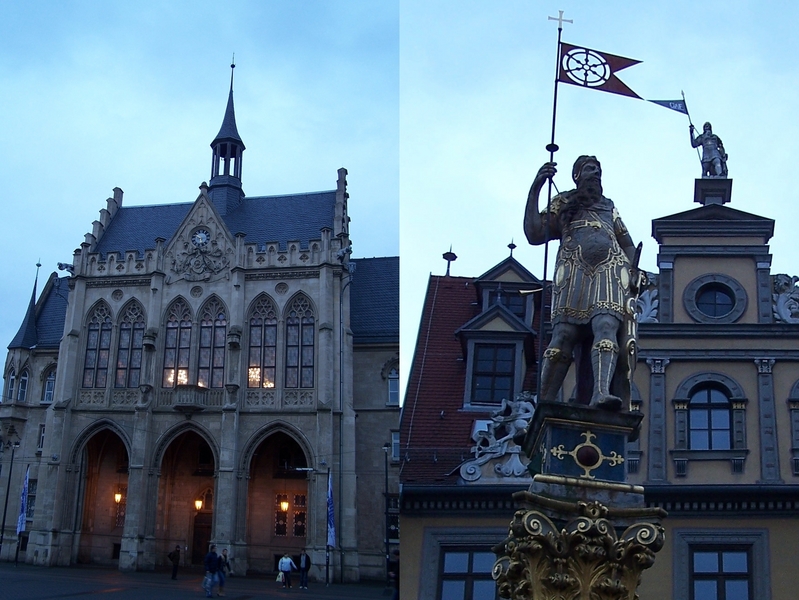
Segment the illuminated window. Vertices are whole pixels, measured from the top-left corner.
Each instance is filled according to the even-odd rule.
[[[225,308],[218,299],[212,298],[206,303],[201,312],[200,323],[200,341],[198,379],[198,385],[205,387],[220,388],[224,385],[225,348],[227,329],[227,322]]]
[[[274,535],[283,537],[287,535],[288,510],[284,508],[289,506],[288,499],[288,494],[276,494],[275,505],[275,524]]]
[[[163,379],[162,387],[173,387],[177,385],[184,385],[188,383],[188,378],[192,322],[189,308],[182,299],[178,299],[171,306],[167,314],[164,354]]]
[[[315,319],[308,299],[301,295],[296,298],[290,306],[286,320],[286,375],[285,388],[312,388],[314,384],[314,353]]]
[[[121,498],[120,502],[116,503],[115,527],[124,527],[126,512],[127,490],[127,486],[118,485],[116,489],[118,494],[120,494]]]
[[[267,296],[262,295],[256,301],[252,308],[250,316],[248,372],[248,388],[275,388],[276,362],[277,327],[277,316],[274,304]]]
[[[90,316],[87,328],[87,337],[82,386],[86,388],[106,388],[110,349],[111,333],[112,327],[109,307],[104,303],[100,303],[95,308]]]
[[[143,338],[145,323],[142,307],[137,303],[132,303],[126,308],[120,324],[115,381],[115,388],[135,388],[139,386],[142,361]]]
[[[303,494],[293,494],[294,501],[293,510],[293,537],[306,537],[306,496]]]

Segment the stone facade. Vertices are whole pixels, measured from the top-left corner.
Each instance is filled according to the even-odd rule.
[[[244,147],[236,129],[231,91],[223,126],[212,145],[214,162],[209,186],[203,183],[195,203],[126,208],[118,188],[67,266],[69,277],[50,276],[37,302],[35,290],[24,324],[9,348],[0,418],[4,446],[19,441],[9,488],[4,480],[0,489],[19,501],[27,463],[35,488],[20,549],[22,560],[38,565],[117,564],[121,570],[151,569],[167,563],[167,552],[180,544],[185,564],[200,564],[210,541],[229,550],[235,572],[271,572],[278,556],[307,548],[313,564],[312,578],[325,578],[328,478],[332,483],[338,545],[330,555],[333,576],[349,581],[383,577],[384,509],[370,494],[358,494],[359,486],[382,480],[383,446],[398,427],[399,406],[391,406],[383,366],[398,354],[398,315],[387,311],[380,298],[399,296],[397,258],[350,260],[345,168],[339,170],[335,191],[279,197],[246,197],[241,188],[241,157]],[[16,527],[7,522],[0,558],[13,558]],[[374,314],[383,314],[378,343],[373,340]],[[2,476],[11,468],[10,451],[4,452]],[[363,307],[356,315],[350,300],[357,295]],[[395,494],[397,473],[386,471]],[[359,280],[356,266],[362,265],[366,275]],[[370,269],[372,261],[382,261],[380,270]]]

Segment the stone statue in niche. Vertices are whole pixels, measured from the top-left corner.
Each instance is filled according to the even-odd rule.
[[[544,353],[541,368],[541,401],[556,401],[566,375],[574,359],[578,383],[575,403],[616,411],[629,405],[632,372],[636,361],[636,333],[635,306],[643,275],[637,268],[641,245],[636,248],[612,201],[604,196],[601,183],[601,165],[594,156],[579,156],[573,167],[572,176],[577,188],[555,196],[544,210],[539,211],[538,198],[544,183],[556,174],[555,163],[545,163],[539,170],[529,191],[524,220],[525,233],[530,244],[537,245],[556,238],[561,239],[552,286],[552,340]]]
[[[697,136],[695,134],[695,128],[693,124],[689,125],[692,147],[697,148],[701,146],[702,150],[701,162],[703,171],[702,178],[714,177],[725,178],[728,176],[727,165],[727,160],[728,156],[725,151],[721,138],[714,134],[713,135],[711,123],[706,122],[703,127],[703,133]]]

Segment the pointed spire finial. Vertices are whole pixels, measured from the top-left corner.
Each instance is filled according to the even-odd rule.
[[[233,53],[232,59],[230,67],[231,67],[231,73],[230,90],[232,93],[233,89],[233,78],[235,66],[235,53]]]

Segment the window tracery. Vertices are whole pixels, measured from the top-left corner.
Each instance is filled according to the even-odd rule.
[[[212,298],[202,307],[200,319],[200,333],[199,356],[198,385],[203,387],[220,388],[224,386],[225,343],[227,332],[227,326],[226,309],[219,299]]]
[[[94,309],[89,318],[87,326],[87,337],[82,384],[83,388],[106,388],[107,377],[110,354],[110,346],[112,325],[110,308],[104,303],[100,303]]]
[[[250,327],[249,336],[248,381],[248,388],[274,388],[276,373],[277,315],[275,305],[268,296],[262,295],[256,301],[251,310],[249,322]]]
[[[312,388],[314,384],[314,353],[315,321],[313,311],[306,296],[300,295],[293,300],[289,308],[286,320],[286,375],[285,388]]]
[[[117,349],[117,357],[115,383],[115,388],[134,388],[139,386],[142,361],[143,338],[145,326],[145,321],[142,307],[137,303],[131,303],[126,308],[120,323],[119,337]]]
[[[178,298],[169,308],[167,313],[162,387],[171,387],[188,384],[188,380],[192,322],[190,309],[184,300]]]

